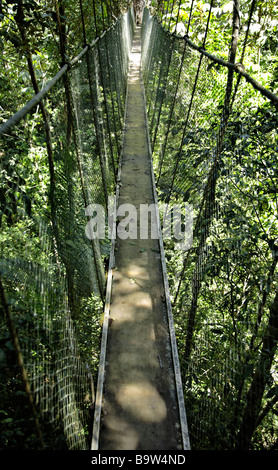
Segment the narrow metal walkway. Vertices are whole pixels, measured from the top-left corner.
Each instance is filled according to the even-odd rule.
[[[168,316],[169,295],[165,286],[165,270],[160,256],[161,241],[152,239],[150,231],[147,239],[140,239],[140,205],[155,203],[156,194],[153,188],[153,177],[146,122],[144,94],[140,71],[141,50],[140,27],[136,27],[130,62],[124,138],[119,186],[118,207],[125,203],[136,206],[137,219],[129,214],[130,222],[129,226],[124,227],[126,220],[120,221],[117,226],[118,234],[125,230],[134,230],[133,238],[123,239],[118,236],[115,242],[115,264],[113,272],[113,281],[109,280],[112,291],[106,308],[110,308],[110,320],[107,324],[107,337],[103,341],[106,353],[100,374],[96,404],[97,408],[96,413],[92,449],[115,450],[170,450],[188,448],[186,417],[183,413],[183,399],[176,387],[178,366],[171,339],[171,327]]]

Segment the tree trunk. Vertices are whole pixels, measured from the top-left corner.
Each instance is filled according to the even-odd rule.
[[[275,298],[270,308],[270,312],[269,321],[264,338],[261,352],[255,372],[254,371],[252,382],[246,397],[246,403],[239,434],[237,443],[237,447],[241,449],[247,450],[250,448],[252,437],[256,429],[262,400],[266,385],[270,376],[270,372],[277,348],[278,336],[278,292],[276,292]]]
[[[12,340],[13,345],[17,361],[18,366],[20,371],[24,386],[27,397],[29,402],[35,427],[42,450],[45,448],[42,432],[39,421],[37,412],[32,393],[31,388],[29,381],[29,375],[24,363],[24,361],[20,346],[19,340],[16,328],[14,322],[13,318],[2,282],[1,275],[0,278],[0,297],[4,312],[6,317],[7,323]]]
[[[50,125],[48,115],[43,102],[40,102],[39,106],[42,114],[45,126],[48,159],[50,178],[50,195],[49,195],[51,211],[51,218],[53,229],[54,236],[57,243],[58,239],[58,230],[56,216],[56,210],[54,197],[55,191],[55,180],[54,161],[52,145]],[[28,68],[31,80],[35,93],[36,95],[39,91],[39,87],[37,81],[33,64],[29,41],[26,35],[25,26],[25,21],[23,8],[22,4],[22,0],[19,0],[18,4],[17,11],[15,18],[21,37],[22,41],[25,46]]]
[[[217,144],[216,155],[214,163],[211,169],[206,189],[204,194],[205,200],[204,218],[206,221],[205,233],[201,237],[198,249],[198,256],[194,276],[191,308],[189,314],[187,328],[187,335],[185,345],[185,353],[184,357],[186,364],[188,363],[193,344],[193,337],[195,325],[195,319],[197,308],[198,297],[200,292],[201,287],[202,267],[204,262],[203,258],[203,254],[205,251],[206,240],[209,233],[211,223],[213,218],[214,212],[216,189],[218,166],[227,124],[230,115],[231,105],[230,106],[232,92],[234,71],[233,69],[229,69],[226,88],[225,101],[223,112],[221,118],[220,130]],[[235,63],[236,54],[238,43],[240,19],[239,16],[239,0],[234,0],[233,23],[233,30],[230,51],[230,62]],[[199,264],[201,274],[196,276],[196,269]],[[201,214],[203,204],[202,202],[200,214]]]

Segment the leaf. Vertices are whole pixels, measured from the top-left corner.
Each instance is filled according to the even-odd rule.
[[[133,284],[136,283],[136,279],[134,278],[130,278],[129,282],[131,283],[129,284]]]
[[[275,386],[271,388],[268,392],[266,396],[267,399],[268,397],[268,399],[273,397],[277,395],[278,393],[278,385],[275,385]]]
[[[4,424],[12,423],[13,421],[13,419],[11,418],[6,418],[0,421]]]

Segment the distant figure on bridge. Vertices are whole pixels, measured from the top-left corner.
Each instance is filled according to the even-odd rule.
[[[145,5],[145,0],[134,0],[133,4],[134,8],[136,24],[139,25],[142,23],[142,18],[143,12]]]

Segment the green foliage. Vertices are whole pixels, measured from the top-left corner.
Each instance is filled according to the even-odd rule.
[[[170,287],[172,295],[177,339],[184,385],[185,400],[191,442],[193,449],[270,449],[275,447],[277,430],[277,334],[272,329],[274,345],[269,351],[264,345],[271,344],[269,330],[273,314],[277,322],[275,298],[277,290],[278,233],[277,216],[277,109],[242,79],[239,85],[225,131],[218,163],[212,171],[221,131],[228,71],[203,58],[198,72],[199,55],[188,47],[182,63],[182,40],[165,43],[173,50],[168,72],[159,61],[159,47],[165,50],[164,34],[158,26],[153,25],[155,49],[147,69],[143,67],[156,178],[160,201],[180,204],[187,202],[193,205],[195,234],[190,252],[174,251],[174,241],[164,241]],[[247,70],[260,79],[264,86],[275,86],[273,81],[276,71],[273,58],[277,46],[272,33],[276,31],[277,17],[269,1],[259,3],[252,21],[244,60]],[[227,60],[231,36],[232,2],[214,2],[206,46],[211,53]],[[197,44],[202,43],[210,2],[196,2],[189,33],[190,38]],[[242,27],[238,53],[240,57],[251,2],[241,2]],[[184,35],[191,2],[183,2],[181,6],[178,26]],[[159,9],[159,16],[167,28],[166,6]],[[167,81],[166,94],[160,92],[160,82]],[[169,27],[174,31],[176,15],[172,15]],[[269,19],[270,27],[266,32],[264,14]],[[258,48],[265,53],[258,64]],[[175,90],[181,64],[180,84]],[[147,15],[142,28],[149,28]],[[154,139],[155,128],[150,123],[159,122]],[[178,2],[174,2],[173,11],[177,13]],[[241,438],[248,433],[248,443]],[[257,422],[253,420],[252,414],[257,413]]]
[[[256,402],[248,394],[259,372],[263,389],[257,421],[250,446],[255,449],[270,449],[276,445],[277,419],[277,355],[264,349],[277,287],[278,234],[277,217],[277,110],[249,85],[241,81],[229,119],[213,184],[208,186],[208,176],[217,147],[228,71],[203,57],[193,101],[189,109],[198,67],[198,54],[187,48],[180,77],[179,72],[183,50],[181,41],[172,39],[171,47],[157,28],[153,59],[144,74],[155,169],[160,200],[165,201],[170,194],[174,203],[191,202],[195,219],[202,213],[190,254],[175,251],[172,239],[165,244],[169,282],[173,298],[180,289],[174,304],[176,332],[186,393],[185,398],[193,447],[207,449],[234,449],[240,447],[239,437],[246,410]],[[106,58],[104,43],[99,46],[100,58],[104,71],[102,83],[93,67],[93,90],[98,116],[98,130],[103,139],[99,148],[91,112],[91,99],[85,64],[69,74],[75,89],[69,100],[63,83],[59,83],[45,101],[53,140],[55,199],[51,200],[51,180],[48,143],[45,136],[45,122],[39,108],[35,108],[29,118],[20,122],[1,142],[0,211],[1,271],[11,312],[19,332],[22,351],[34,373],[31,385],[35,398],[44,400],[50,389],[56,398],[65,385],[69,397],[76,396],[73,415],[83,415],[82,433],[88,433],[88,408],[92,400],[91,377],[96,381],[101,328],[99,322],[102,308],[91,244],[85,237],[84,198],[78,165],[83,168],[89,201],[92,193],[99,202],[104,202],[98,150],[111,151],[117,165],[117,140],[121,136],[125,90],[123,75],[115,75],[111,86],[108,65],[115,59],[118,64],[123,60],[110,40],[109,52]],[[0,9],[0,119],[3,123],[34,94],[27,60],[31,59],[40,88],[59,69],[61,61],[57,11],[52,2],[3,0]],[[0,378],[3,385],[0,410],[1,448],[36,448],[38,444],[32,415],[16,362],[16,356],[1,304],[0,340]],[[251,24],[244,60],[246,71],[277,93],[277,2],[258,1]],[[232,1],[214,2],[206,44],[207,51],[228,60],[232,25]],[[79,3],[66,1],[59,4],[67,60],[77,54],[84,43]],[[67,433],[63,427],[66,398],[61,408],[54,397],[49,407],[41,411],[40,419],[48,446],[58,449],[68,448]],[[111,11],[104,2],[90,2],[83,0],[83,10],[88,42],[109,25],[124,8],[126,2],[114,2]],[[165,26],[182,35],[186,32],[191,2],[174,2],[152,2]],[[210,2],[198,1],[193,11],[189,36],[198,45],[202,44],[210,6]],[[240,59],[249,13],[250,1],[240,1],[241,30],[238,55]],[[113,190],[113,164],[105,160],[109,190]],[[69,375],[59,353],[61,348],[69,352]],[[99,246],[101,263],[108,257],[109,244]],[[207,186],[210,192],[201,211],[201,205]],[[18,15],[20,3],[25,13],[24,22]],[[92,67],[98,61],[94,51],[90,57]],[[23,40],[19,25],[23,26],[28,40]],[[111,149],[108,141],[109,127],[113,138]],[[113,109],[117,117],[117,125],[111,116]],[[170,187],[176,166],[175,184]],[[70,114],[71,98],[75,113]],[[192,326],[192,337],[189,345],[188,336]],[[53,230],[53,221],[57,223],[57,231]],[[73,379],[78,376],[78,386]]]
[[[87,449],[89,445],[95,384],[97,379],[101,330],[99,320],[103,310],[103,289],[105,282],[105,269],[110,249],[110,240],[90,241],[85,234],[85,227],[88,220],[85,215],[85,205],[95,202],[105,205],[106,198],[114,189],[123,122],[128,52],[133,25],[131,15],[128,30],[123,29],[124,19],[120,20],[78,64],[51,89],[44,101],[1,137],[0,215],[1,231],[0,236],[1,246],[0,273],[4,288],[1,292],[0,349],[0,370],[2,382],[1,409],[1,448],[40,448],[39,430],[46,448],[65,449]],[[93,38],[116,19],[113,15],[124,7],[119,1],[114,4],[112,13],[102,2],[82,2],[83,14],[81,18],[80,3],[20,1],[1,3],[0,45],[2,54],[0,72],[2,98],[0,112],[0,120],[4,121],[19,108],[56,73],[63,61],[67,61],[82,50],[85,38],[80,23],[83,18],[86,29],[86,42],[91,42]],[[16,364],[18,356],[22,358],[27,375],[21,377],[22,370]],[[29,404],[30,395],[34,401],[34,407]]]
[[[258,1],[251,21],[244,59],[245,70],[265,86],[276,86],[277,82],[273,82],[273,70],[277,70],[277,37],[278,17],[277,0],[273,1]],[[227,0],[223,1],[214,1],[211,11],[208,34],[206,41],[206,50],[212,54],[225,60],[229,60],[229,51],[232,29],[233,1]],[[166,28],[182,36],[186,33],[190,15],[192,1],[179,2],[175,0],[171,2],[153,2],[153,7]],[[204,39],[211,2],[203,0],[194,2],[188,34],[191,40],[201,46]],[[239,13],[240,17],[240,34],[237,61],[240,61],[250,12],[251,2],[246,0],[241,0]]]

